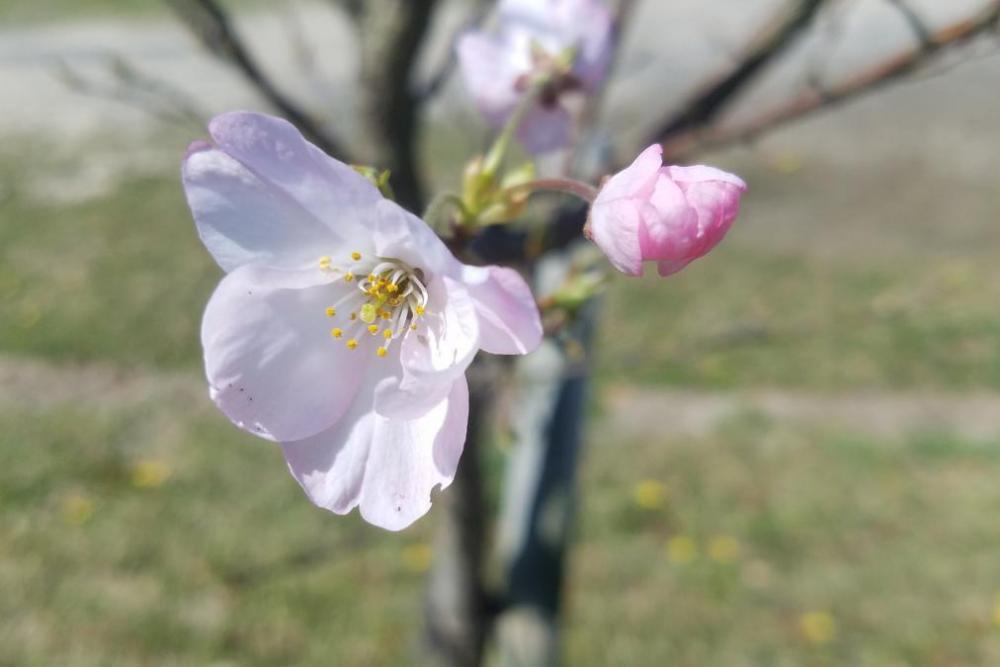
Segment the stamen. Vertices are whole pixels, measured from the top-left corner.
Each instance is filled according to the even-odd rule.
[[[385,357],[387,353],[387,348],[385,347],[380,347],[376,349],[377,356],[381,357]]]
[[[372,335],[376,335],[377,334],[379,330],[379,326],[375,324],[372,324],[368,326],[368,330]]]
[[[346,342],[347,349],[353,350],[357,348],[358,344],[357,340],[353,339],[351,339]]]
[[[343,278],[346,282],[350,282],[353,281],[355,276],[352,272],[348,271],[344,276]]]
[[[338,328],[333,328],[330,333],[331,333],[331,336],[338,339],[342,337],[343,333],[342,329]]]
[[[355,251],[350,254],[352,255],[351,256],[352,260],[357,261],[361,260],[362,256],[361,252]]]
[[[336,310],[335,308],[331,306],[332,307],[327,307],[325,312],[327,317],[334,317],[336,314]]]
[[[383,337],[386,339],[392,339],[393,337],[393,333],[391,330],[387,329],[383,331]]]

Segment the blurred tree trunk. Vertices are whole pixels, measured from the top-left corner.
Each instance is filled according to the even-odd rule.
[[[391,183],[398,201],[409,210],[420,212],[424,204],[424,191],[417,158],[420,100],[414,91],[413,72],[437,0],[366,0],[353,15],[358,23],[361,42],[361,68],[362,114],[366,129],[365,162],[392,171]]]

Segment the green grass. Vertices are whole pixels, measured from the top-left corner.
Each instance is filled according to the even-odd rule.
[[[0,4],[0,20],[16,22],[56,22],[89,18],[148,16],[160,14],[166,15],[168,10],[165,0],[3,0]],[[259,5],[259,0],[228,0],[221,3],[232,9],[250,6]]]
[[[567,641],[569,664],[774,665],[990,664],[1000,656],[1000,629],[992,622],[1000,573],[995,512],[1000,503],[998,443],[914,439],[891,445],[845,434],[794,429],[756,420],[741,420],[705,438],[594,445],[585,466],[578,546],[573,553]],[[366,526],[355,517],[336,518],[310,507],[285,471],[277,449],[236,432],[197,395],[155,391],[129,408],[69,406],[0,411],[0,664],[269,664],[406,665],[419,655],[423,563],[410,555],[428,543],[438,516],[433,513],[405,535],[391,535]],[[804,613],[828,613],[836,627],[828,642],[810,641],[799,626]],[[665,503],[644,509],[632,502],[632,487],[647,478],[666,486]],[[664,546],[677,535],[692,539],[698,552],[690,562],[671,562]],[[136,468],[153,461],[170,474],[156,486],[137,485]],[[718,535],[737,541],[738,553],[719,562],[707,550]]]

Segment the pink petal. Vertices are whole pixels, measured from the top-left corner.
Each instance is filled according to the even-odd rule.
[[[219,148],[245,165],[261,179],[272,184],[343,237],[353,237],[367,226],[372,207],[383,198],[375,186],[349,166],[328,156],[304,138],[295,127],[283,119],[252,112],[231,112],[214,117],[209,125],[210,134]]]
[[[683,191],[672,181],[661,173],[647,205],[640,207],[644,224],[640,227],[640,246],[643,260],[685,256],[695,247],[699,240],[699,220],[697,212],[689,204]]]
[[[319,256],[338,244],[338,238],[331,230],[283,192],[226,154],[201,143],[192,146],[182,168],[182,176],[186,194],[200,236],[209,251],[224,270],[231,271],[241,265],[254,263],[283,268],[300,268],[315,261]]]
[[[692,166],[670,166],[666,167],[668,174],[672,180],[678,183],[700,183],[708,181],[716,181],[736,186],[741,192],[747,189],[746,183],[742,179],[735,175],[707,165],[694,165]]]
[[[642,256],[640,241],[640,230],[641,218],[638,204],[634,200],[623,198],[606,202],[599,196],[592,207],[590,217],[591,237],[616,269],[628,275],[639,276],[643,275]]]
[[[459,38],[456,49],[460,70],[465,87],[479,109],[495,127],[501,126],[507,116],[516,106],[521,95],[516,89],[516,81],[521,72],[514,68],[504,44],[491,36],[478,32],[469,32]]]
[[[597,202],[607,202],[626,197],[647,198],[652,192],[659,172],[662,166],[662,145],[654,144],[645,149],[629,166],[612,176],[602,187]]]
[[[681,259],[679,260],[663,260],[657,262],[658,274],[663,278],[678,272],[687,266],[693,259]]]
[[[334,303],[346,288],[343,283],[327,284],[328,278],[318,270],[287,271],[244,265],[224,277],[206,307],[201,334],[207,375],[213,400],[236,425],[265,438],[277,440],[296,440],[311,436],[337,421],[353,400],[365,365],[372,358],[351,351],[329,336],[330,325],[324,309]]]
[[[473,300],[479,326],[479,347],[485,351],[494,354],[526,354],[537,348],[542,339],[543,329],[535,298],[526,282],[514,269],[494,266],[482,267],[464,266],[463,279]]]
[[[445,489],[453,480],[464,445],[468,420],[468,388],[464,376],[459,376],[445,399],[419,418],[408,420],[387,419],[381,418],[376,421],[375,432],[361,495],[360,512],[365,521],[389,530],[402,530],[425,514],[431,508],[431,493],[436,488]]]

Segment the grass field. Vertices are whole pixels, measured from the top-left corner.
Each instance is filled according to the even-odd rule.
[[[304,664],[409,665],[419,656],[420,596],[436,514],[399,536],[312,509],[285,471],[278,450],[236,431],[211,407],[201,386],[197,334],[201,309],[220,274],[196,239],[174,172],[127,181],[110,195],[70,205],[47,201],[25,190],[35,150],[0,156],[4,189],[0,203],[0,365],[20,382],[0,393],[0,665]],[[1000,444],[926,432],[886,443],[842,425],[794,426],[747,413],[697,437],[663,436],[620,443],[598,417],[583,474],[578,546],[573,554],[567,637],[568,665],[984,665],[1000,663],[1000,535],[994,519],[1000,506]],[[930,259],[928,249],[860,253],[847,262],[809,250],[816,239],[762,244],[751,198],[746,223],[719,251],[669,282],[617,280],[607,298],[597,370],[600,380],[710,390],[774,387],[790,391],[847,392],[864,389],[958,391],[1000,388],[1000,311],[996,308],[1000,270],[986,251]],[[746,175],[770,198],[786,196],[760,167]]]

